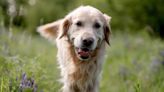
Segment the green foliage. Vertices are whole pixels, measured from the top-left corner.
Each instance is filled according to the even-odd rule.
[[[143,0],[145,1],[139,0],[89,0],[1,0],[0,3],[0,17],[1,15],[0,21],[5,23],[3,24],[8,27],[13,25],[22,28],[27,28],[28,32],[35,33],[36,27],[42,24],[48,23],[64,17],[65,15],[75,8],[81,5],[91,5],[112,16],[112,20],[111,25],[112,25],[112,29],[116,30],[120,30],[124,31],[128,29],[128,30],[132,30],[135,31],[139,29],[143,29],[146,28],[151,35],[157,34],[161,37],[164,37],[163,29],[164,25],[164,11],[163,0]],[[12,6],[13,11],[9,11]]]
[[[125,17],[122,17],[126,19],[121,23],[124,23],[128,26],[124,26],[127,28],[130,27],[134,29],[135,28],[139,28],[150,27],[149,31],[155,31],[153,32],[161,36],[162,37],[164,37],[164,33],[162,31],[164,28],[163,29],[164,23],[164,6],[162,5],[164,2],[161,0],[143,0],[145,1],[139,0],[116,0],[116,2],[120,2],[122,4],[118,4],[122,7],[118,9],[117,6],[115,7],[116,9],[115,13],[118,14],[122,14],[120,15]],[[132,26],[129,26],[130,25]]]

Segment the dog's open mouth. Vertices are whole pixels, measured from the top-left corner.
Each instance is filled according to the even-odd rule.
[[[77,55],[78,55],[80,59],[85,60],[89,59],[91,54],[91,50],[88,48],[76,48]]]

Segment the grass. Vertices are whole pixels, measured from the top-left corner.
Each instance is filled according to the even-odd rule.
[[[145,33],[129,34],[131,33],[118,33],[113,34],[111,42],[111,47],[108,47],[106,57],[106,61],[104,65],[103,70],[102,78],[100,86],[100,92],[164,92],[164,44],[161,40],[156,38],[152,39]],[[39,92],[58,92],[61,86],[61,84],[57,81],[60,76],[59,71],[57,67],[56,54],[56,50],[55,45],[51,44],[45,39],[38,36],[34,36],[30,35],[25,32],[18,32],[14,29],[10,32],[4,30],[6,29],[0,29],[0,92],[35,92],[36,89]]]

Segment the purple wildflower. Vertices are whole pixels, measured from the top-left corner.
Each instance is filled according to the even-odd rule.
[[[37,92],[38,87],[35,83],[34,79],[32,78],[27,78],[27,77],[26,73],[23,73],[22,76],[21,81],[19,87],[19,92],[23,92],[23,90],[27,89],[31,89],[32,91],[33,92]]]

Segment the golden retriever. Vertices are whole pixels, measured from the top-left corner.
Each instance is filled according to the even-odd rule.
[[[44,37],[56,43],[58,50],[57,55],[59,66],[61,70],[61,82],[63,83],[62,92],[98,92],[99,86],[99,82],[102,68],[102,64],[103,64],[106,45],[106,44],[110,44],[109,41],[109,37],[111,33],[110,27],[109,23],[111,19],[111,17],[105,14],[104,14],[97,9],[91,6],[81,6],[71,12],[64,18],[54,22],[38,27],[38,32]]]

